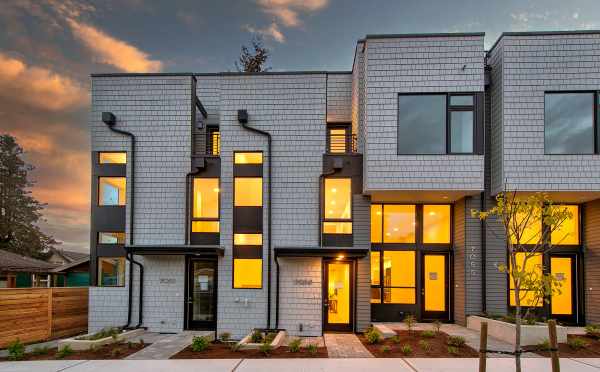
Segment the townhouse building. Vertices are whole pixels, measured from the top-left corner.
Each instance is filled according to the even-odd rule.
[[[540,259],[545,269],[562,278],[564,290],[539,307],[538,314],[572,324],[600,321],[600,135],[600,31],[506,33],[486,52],[483,33],[369,35],[357,42],[351,71],[235,73],[92,74],[91,141],[92,145],[91,274],[89,325],[91,332],[107,326],[142,326],[161,333],[203,328],[242,337],[255,328],[285,329],[294,336],[316,336],[328,331],[361,331],[374,322],[400,321],[410,313],[422,321],[437,320],[465,324],[467,315],[483,313],[505,314],[511,310],[509,282],[497,265],[506,262],[506,245],[498,221],[483,222],[471,216],[471,209],[489,209],[504,189],[526,194],[541,191],[574,213],[555,238],[561,243]]]

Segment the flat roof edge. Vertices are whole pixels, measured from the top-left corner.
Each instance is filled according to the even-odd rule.
[[[332,71],[276,71],[254,72],[227,72],[205,73],[193,73],[189,72],[173,73],[94,73],[90,74],[91,78],[104,77],[175,77],[179,76],[183,77],[210,76],[259,76],[282,75],[313,75],[352,74],[352,70],[334,70]]]
[[[364,40],[371,39],[376,39],[399,38],[415,38],[438,37],[481,37],[485,36],[485,32],[480,32],[462,33],[458,32],[456,33],[423,33],[401,34],[367,34]]]
[[[567,35],[590,34],[600,34],[600,30],[596,29],[591,30],[574,30],[552,31],[530,31],[508,32],[503,32],[494,43],[487,53],[489,53],[495,48],[503,37],[508,36],[538,36]]]

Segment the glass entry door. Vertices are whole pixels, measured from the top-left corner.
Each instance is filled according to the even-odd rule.
[[[323,292],[324,320],[323,328],[327,331],[352,331],[353,317],[352,307],[353,301],[353,269],[352,261],[336,261],[324,261],[324,285]]]
[[[448,254],[423,254],[422,273],[422,318],[427,319],[448,319]]]
[[[205,260],[189,259],[188,265],[187,308],[187,329],[193,329],[214,330],[216,327],[216,323],[217,275],[217,264],[216,260]]]
[[[576,316],[577,293],[576,282],[576,255],[552,255],[550,258],[550,269],[551,273],[560,284],[556,284],[556,288],[554,288],[550,303],[551,317],[567,322],[575,323],[577,321]]]

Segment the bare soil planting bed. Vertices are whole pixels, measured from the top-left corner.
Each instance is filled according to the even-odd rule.
[[[61,358],[57,356],[58,348],[51,348],[47,349],[47,353],[42,354],[26,353],[24,358],[20,360],[29,361],[52,360],[95,360],[118,359],[122,359],[150,345],[151,344],[146,344],[134,343],[130,344],[126,343],[114,343],[95,348],[92,350],[87,350],[75,351]],[[0,358],[0,361],[8,361],[8,358]]]
[[[398,340],[391,338],[383,340],[376,344],[369,344],[363,334],[358,336],[363,344],[375,357],[382,358],[407,357],[447,358],[456,358],[477,357],[479,353],[466,345],[457,348],[457,354],[451,354],[448,350],[448,335],[442,332],[436,334],[432,337],[423,337],[423,331],[414,331],[410,332],[403,330],[395,330]],[[411,351],[404,353],[402,348],[407,344]],[[428,344],[424,348],[423,341]]]
[[[230,345],[222,343],[211,343],[209,347],[205,350],[200,352],[193,351],[190,346],[170,358],[173,359],[231,359],[242,358],[251,359],[274,358],[328,358],[327,347],[318,347],[316,353],[312,354],[303,348],[298,352],[294,353],[290,352],[288,346],[281,346],[271,351],[266,355],[257,349],[253,349],[232,351]]]
[[[588,345],[579,349],[575,349],[568,344],[564,343],[559,343],[559,357],[593,357],[597,358],[600,357],[600,340],[583,335],[568,335],[568,340],[571,341],[575,339],[581,339]],[[550,352],[542,350],[537,346],[528,346],[524,349],[546,357],[550,357]]]

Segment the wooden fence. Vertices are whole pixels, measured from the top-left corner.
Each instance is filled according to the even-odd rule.
[[[0,289],[0,348],[4,348],[11,342],[17,339],[24,343],[29,343],[75,335],[87,331],[88,307],[88,288],[13,288],[9,289]]]

